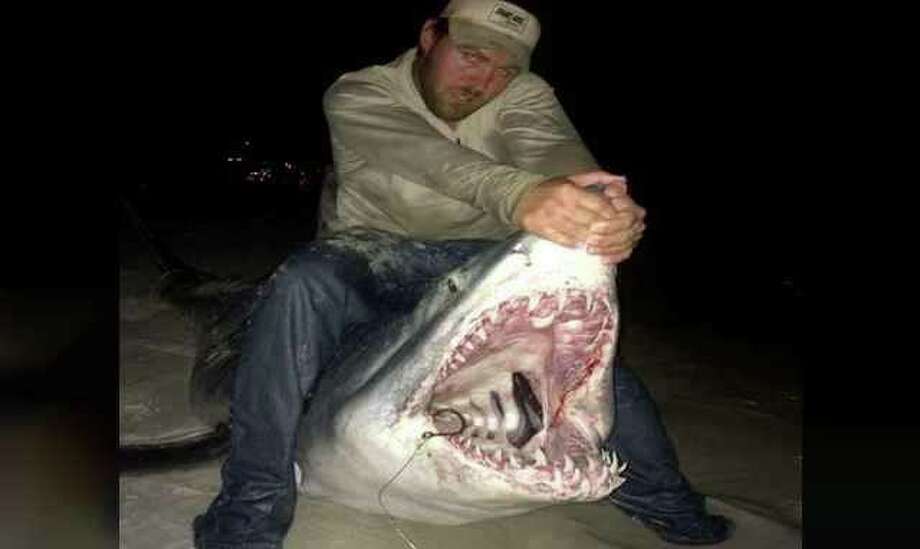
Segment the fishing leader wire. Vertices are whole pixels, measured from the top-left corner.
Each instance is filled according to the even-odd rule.
[[[414,543],[397,524],[396,519],[388,510],[383,501],[383,496],[384,492],[391,484],[395,482],[417,456],[430,439],[436,437],[457,435],[461,433],[466,429],[467,425],[465,420],[461,414],[455,410],[449,409],[441,409],[434,412],[434,416],[442,415],[446,413],[454,414],[460,422],[460,426],[457,430],[450,432],[437,432],[427,431],[422,434],[418,443],[415,449],[403,465],[388,482],[384,484],[378,492],[377,498],[379,504],[384,511],[394,529],[410,549],[419,549]]]

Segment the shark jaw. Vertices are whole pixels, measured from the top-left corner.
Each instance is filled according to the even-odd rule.
[[[602,499],[623,482],[615,456],[600,448],[613,426],[613,356],[619,329],[614,270],[582,250],[568,248],[525,234],[486,251],[439,281],[410,315],[380,327],[380,331],[324,377],[302,422],[299,453],[305,477],[300,491],[369,512],[436,524],[460,524],[519,514],[557,503]]]
[[[616,456],[599,448],[609,426],[597,417],[597,411],[611,408],[611,366],[618,319],[608,300],[609,287],[588,290],[538,291],[508,299],[479,313],[455,341],[434,377],[434,384],[413,398],[412,414],[426,417],[434,433],[449,434],[441,452],[453,455],[441,473],[446,479],[456,467],[480,470],[474,475],[490,482],[497,493],[508,491],[523,500],[553,502],[599,500],[623,482]]]

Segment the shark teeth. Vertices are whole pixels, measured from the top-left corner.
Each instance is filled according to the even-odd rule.
[[[592,312],[597,300],[593,293],[589,292],[585,294],[586,302],[586,310],[589,316]]]
[[[514,471],[514,474],[528,474],[537,476],[528,478],[540,478],[555,490],[559,490],[567,497],[590,499],[622,484],[626,479],[621,475],[626,468],[626,463],[621,463],[615,452],[603,448],[597,453],[578,454],[574,459],[570,454],[565,454],[554,462],[550,464],[544,447],[539,447],[531,452],[520,452],[501,447],[496,448],[489,443],[475,438],[456,435],[448,439],[456,446],[463,450],[466,455],[499,471]]]

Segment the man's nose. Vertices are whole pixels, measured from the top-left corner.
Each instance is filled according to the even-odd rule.
[[[497,75],[497,71],[496,67],[490,66],[483,66],[474,71],[470,79],[470,84],[481,92],[486,92],[492,88],[496,81]]]

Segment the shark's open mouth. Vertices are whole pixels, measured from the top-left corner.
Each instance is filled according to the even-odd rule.
[[[590,427],[592,420],[579,405],[586,399],[599,397],[591,392],[611,355],[615,331],[615,320],[604,289],[590,292],[571,290],[514,298],[482,313],[452,351],[438,373],[427,411],[438,432],[456,432],[449,439],[452,445],[468,459],[508,475],[510,480],[525,480],[530,489],[588,496],[609,490],[611,470],[598,445],[599,434]]]

